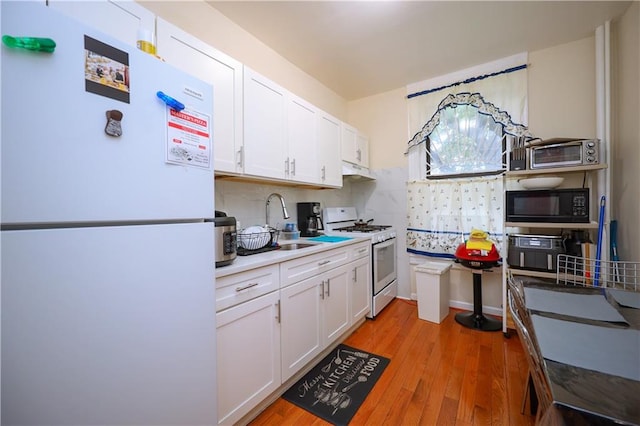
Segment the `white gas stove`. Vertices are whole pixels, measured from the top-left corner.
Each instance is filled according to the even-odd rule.
[[[323,212],[323,217],[325,228],[325,234],[345,236],[366,237],[371,237],[372,244],[380,243],[396,237],[396,231],[389,225],[382,225],[372,224],[373,220],[364,221],[358,219],[355,207],[337,207],[333,208],[325,208]]]
[[[323,214],[325,233],[329,235],[359,237],[370,237],[372,244],[372,259],[371,310],[368,318],[374,318],[389,303],[397,296],[396,241],[396,232],[391,226],[372,224],[373,220],[359,221],[355,207],[336,207],[334,208],[324,208]]]

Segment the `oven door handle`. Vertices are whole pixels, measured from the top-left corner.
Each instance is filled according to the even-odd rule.
[[[373,244],[373,248],[384,248],[392,245],[395,244],[395,238],[391,238],[382,242]]]

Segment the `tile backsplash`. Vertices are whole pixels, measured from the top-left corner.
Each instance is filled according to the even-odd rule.
[[[282,215],[279,200],[272,198],[269,207],[270,225],[282,227],[285,222],[297,222],[297,211],[296,206],[298,202],[308,202],[313,201],[321,203],[322,208],[340,206],[355,205],[358,200],[352,194],[352,187],[348,181],[341,189],[307,189],[264,183],[256,183],[217,179],[215,183],[215,202],[216,210],[224,211],[227,215],[236,217],[242,228],[254,225],[264,225],[266,221],[266,199],[272,193],[277,193],[283,196],[290,218],[285,221]],[[359,210],[364,207],[365,200],[361,200]]]
[[[406,221],[406,171],[400,168],[375,171],[374,175],[378,178],[374,181],[346,178],[342,189],[314,189],[300,188],[264,183],[256,183],[220,178],[215,181],[215,204],[216,210],[224,211],[227,215],[236,217],[242,227],[266,224],[266,199],[272,193],[279,193],[284,197],[287,208],[291,217],[288,222],[297,222],[296,203],[301,202],[319,201],[322,207],[355,206],[360,219],[375,219],[375,223],[388,224],[403,228]],[[273,198],[270,204],[270,218],[272,226],[284,223],[279,203]]]

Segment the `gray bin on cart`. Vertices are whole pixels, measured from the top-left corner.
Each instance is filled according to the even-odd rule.
[[[451,263],[443,262],[428,261],[414,267],[416,279],[418,306],[418,318],[439,324],[449,313],[449,271],[451,267]]]

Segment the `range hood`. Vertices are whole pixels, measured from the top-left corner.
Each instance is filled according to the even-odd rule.
[[[368,168],[363,167],[349,162],[343,161],[342,164],[342,171],[343,177],[350,177],[354,179],[376,180],[374,179],[376,178],[372,176]]]

